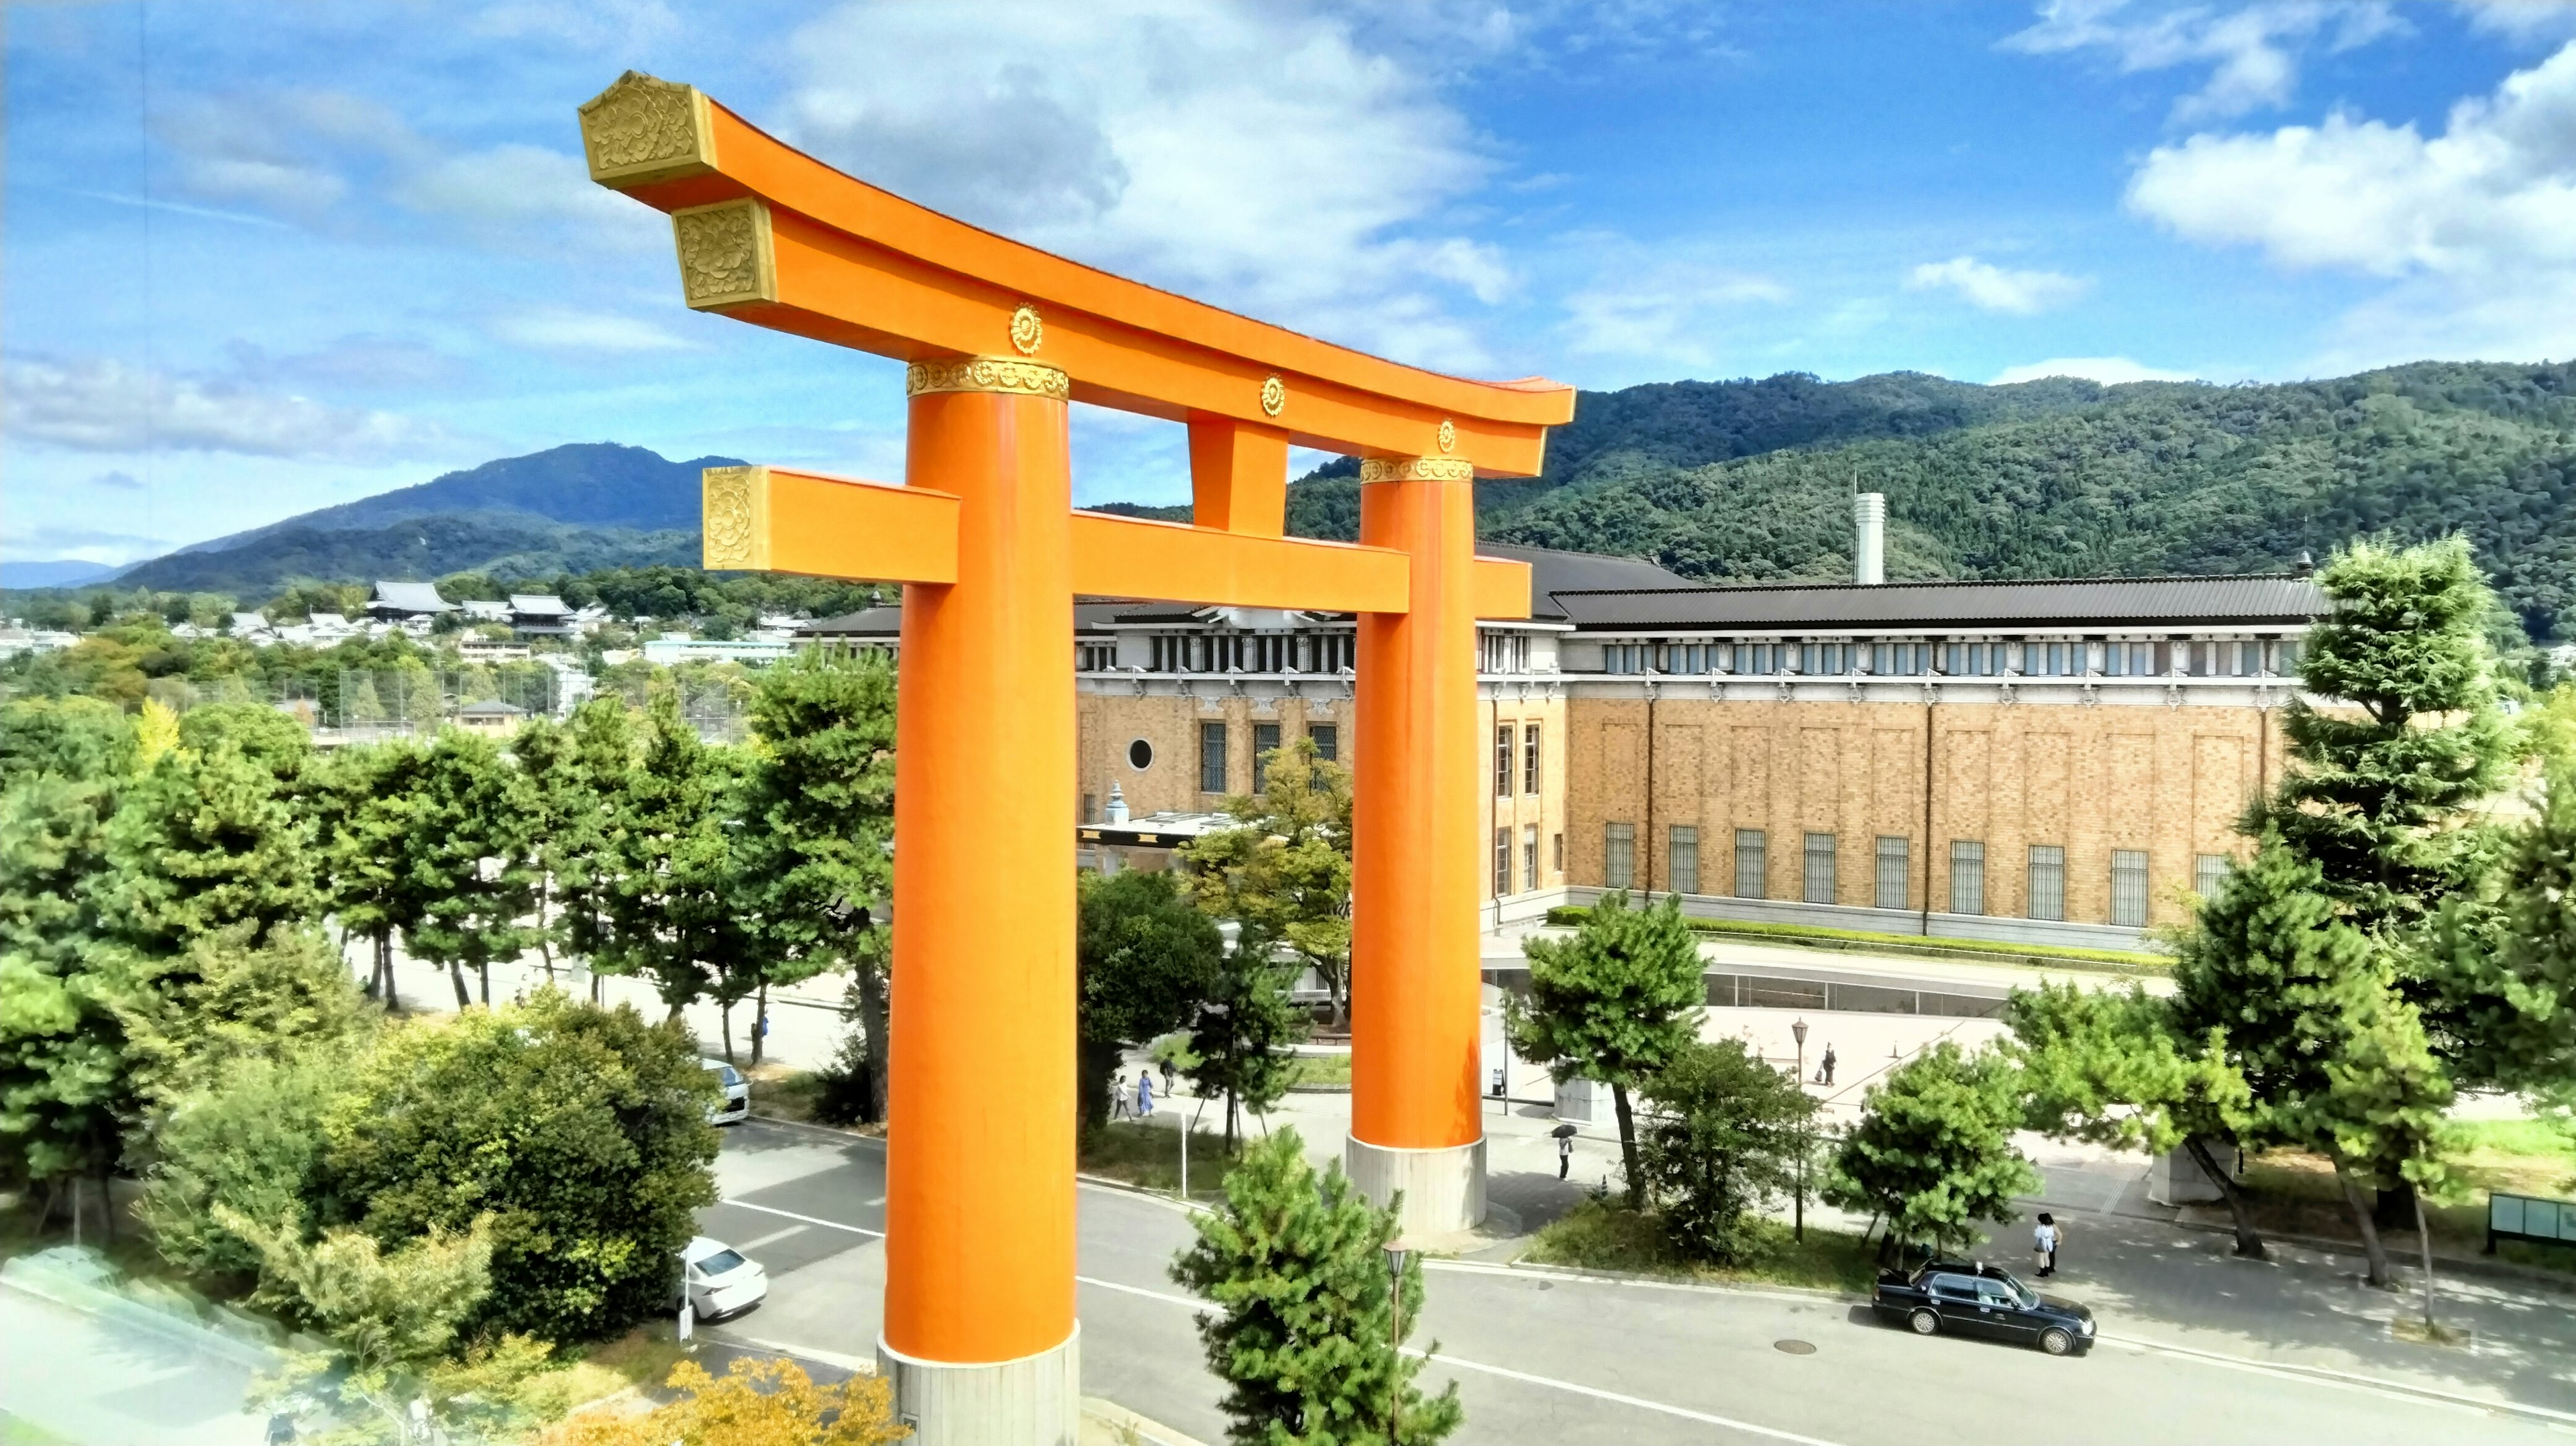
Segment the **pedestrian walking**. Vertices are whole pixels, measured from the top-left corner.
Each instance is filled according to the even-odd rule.
[[[1559,1161],[1559,1178],[1562,1182],[1569,1177],[1573,1138],[1569,1135],[1557,1137]]]
[[[1821,1082],[1829,1087],[1833,1084],[1837,1057],[1833,1046],[1829,1041],[1825,1047],[1821,1062]]]
[[[2040,1212],[2035,1226],[2033,1251],[2037,1276],[2044,1278],[2054,1274],[2057,1267],[2057,1256],[2061,1234],[2050,1212]]]
[[[1132,1113],[1129,1094],[1120,1079],[1114,1076],[1110,1083],[1111,1103],[1111,1119],[1116,1120],[1128,1118]]]
[[[1137,1100],[1137,1113],[1140,1118],[1150,1118],[1153,1113],[1154,1098],[1151,1071],[1140,1069],[1136,1090]]]
[[[1167,1058],[1158,1062],[1163,1082],[1163,1094],[1166,1099],[1172,1096],[1175,1072],[1173,1063]]]

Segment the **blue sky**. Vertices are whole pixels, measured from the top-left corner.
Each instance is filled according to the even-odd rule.
[[[0,557],[123,561],[502,456],[588,439],[900,477],[902,396],[893,365],[684,310],[662,219],[586,182],[572,109],[629,66],[698,85],[759,124],[865,178],[1021,239],[1332,339],[1445,370],[1612,387],[1650,380],[1917,369],[1978,382],[2046,374],[2274,379],[2329,375],[2426,357],[2531,360],[2576,355],[2576,4],[2446,3],[1651,3],[833,5],[202,0],[6,8],[5,246],[0,246]],[[1177,426],[1077,409],[1078,499],[1176,500],[1188,490]]]

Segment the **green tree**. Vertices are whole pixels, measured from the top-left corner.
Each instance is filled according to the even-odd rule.
[[[562,1342],[602,1338],[662,1309],[669,1301],[678,1252],[695,1232],[695,1212],[716,1199],[711,1171],[718,1141],[704,1117],[715,1090],[689,1036],[674,1023],[647,1024],[630,1009],[602,1010],[544,989],[525,1003],[391,1027],[324,1116],[326,1192],[346,1220],[391,1249],[438,1229],[458,1233],[490,1214],[495,1288],[474,1323]]]
[[[2544,787],[2533,816],[2514,830],[2486,897],[2447,900],[2427,953],[2449,978],[2446,994],[2459,1003],[2453,1018],[2464,1049],[2463,1076],[2565,1102],[2576,1102],[2576,757],[2562,752],[2547,760]]]
[[[704,744],[681,717],[675,701],[666,694],[649,704],[649,741],[626,790],[618,826],[617,885],[608,902],[613,925],[603,957],[615,972],[648,977],[674,1018],[687,1005],[707,995],[717,973],[749,959],[753,946],[741,908],[745,891],[734,837],[740,760],[733,750]]]
[[[1781,1196],[1805,1188],[1799,1165],[1811,1152],[1817,1101],[1794,1079],[1747,1052],[1738,1040],[1686,1044],[1641,1085],[1643,1095],[1661,1109],[1639,1140],[1640,1171],[1676,1243],[1699,1258],[1725,1264],[1741,1263],[1755,1251],[1758,1236],[1750,1229],[1755,1213]]]
[[[311,823],[298,816],[272,771],[244,755],[229,739],[208,748],[175,747],[163,753],[125,791],[105,831],[107,869],[93,881],[98,916],[118,941],[146,955],[183,956],[193,941],[246,923],[255,937],[280,924],[297,925],[317,920],[323,903],[313,868]]]
[[[1681,915],[1677,895],[1642,909],[1631,909],[1622,890],[1601,897],[1570,939],[1531,938],[1525,946],[1531,977],[1527,998],[1513,1001],[1505,1021],[1512,1049],[1524,1058],[1548,1066],[1554,1079],[1587,1078],[1607,1083],[1612,1090],[1630,1207],[1643,1209],[1646,1177],[1638,1151],[1631,1096],[1695,1039],[1706,987],[1697,942]]]
[[[138,958],[121,971],[111,998],[122,1034],[127,1086],[149,1121],[165,1115],[240,1058],[273,1056],[309,1047],[346,1049],[372,1026],[369,1013],[342,960],[316,926],[279,928],[256,940],[246,922],[192,941],[187,954],[165,961]]]
[[[60,1183],[87,1175],[103,1175],[116,1157],[124,1072],[122,1039],[102,976],[94,968],[108,947],[91,904],[90,882],[106,869],[106,815],[111,799],[105,786],[39,773],[0,791],[0,1166],[46,1186],[48,1216]]]
[[[113,781],[125,777],[133,770],[136,744],[133,724],[121,708],[95,697],[19,697],[0,705],[0,787],[39,773],[69,780]]]
[[[2396,1144],[2402,1136],[2362,1129],[2364,1121],[2338,1119],[2338,1109],[2367,1100],[2371,1089],[2358,1080],[2339,1084],[2326,1065],[2368,1045],[2351,1059],[2406,1061],[2410,1050],[2383,1033],[2414,1017],[2395,995],[2385,948],[2349,919],[2343,906],[2325,890],[2321,865],[2267,833],[2253,858],[2215,898],[2201,902],[2193,929],[2180,939],[2172,1007],[2178,1031],[2189,1037],[2214,1036],[2249,1092],[2239,1142],[2247,1146],[2292,1145],[2318,1150],[2331,1160],[2371,1258],[2374,1284],[2386,1277],[2377,1229],[2357,1187],[2406,1178],[2404,1159],[2372,1160],[2345,1155],[2345,1142],[2365,1138]],[[2413,1089],[2405,1080],[2389,1080],[2390,1088]]]
[[[2267,1255],[2245,1194],[2214,1156],[2212,1142],[2242,1145],[2248,1136],[2250,1095],[2244,1080],[2227,1058],[2225,1032],[2212,1025],[2196,1036],[2183,1032],[2170,1002],[2133,985],[2125,992],[2046,984],[2012,993],[2006,1015],[2013,1032],[2003,1048],[2019,1066],[2029,1099],[2027,1126],[2056,1138],[2157,1153],[2184,1148],[2221,1193],[2232,1214],[2238,1255],[2261,1260]]]
[[[619,831],[623,825],[626,788],[636,766],[638,743],[632,713],[614,696],[586,699],[563,725],[537,719],[515,735],[510,748],[532,788],[531,818],[548,917],[544,933],[550,974],[556,945],[577,959],[592,960],[609,942],[611,896],[618,883]]]
[[[1938,1246],[1963,1247],[1973,1240],[1976,1221],[2010,1221],[2013,1199],[2040,1185],[2038,1171],[2011,1143],[2024,1113],[2016,1070],[2006,1056],[1989,1050],[1970,1055],[1945,1039],[1899,1066],[1864,1094],[1862,1117],[1847,1132],[1836,1152],[1822,1195],[1829,1204],[1886,1219],[1889,1243],[1928,1241]]]
[[[1286,1093],[1294,1074],[1294,1059],[1287,1049],[1307,1036],[1307,1018],[1294,1004],[1289,991],[1300,966],[1277,959],[1271,941],[1246,927],[1231,948],[1221,949],[1190,1031],[1189,1048],[1195,1059],[1185,1072],[1200,1099],[1222,1093],[1226,1101],[1224,1137],[1227,1156],[1232,1155],[1243,1110],[1262,1115]]]
[[[405,923],[405,940],[413,955],[448,968],[460,1009],[471,1002],[462,971],[471,966],[479,977],[481,1003],[490,1004],[490,965],[519,957],[534,941],[534,930],[525,922],[535,909],[531,787],[521,772],[507,763],[489,740],[448,728],[421,754],[404,813],[402,868],[418,901],[415,916]]]
[[[333,1229],[316,1240],[305,1239],[300,1221],[266,1225],[219,1205],[214,1208],[219,1222],[259,1251],[263,1278],[260,1298],[322,1328],[345,1348],[356,1371],[379,1378],[397,1369],[422,1367],[442,1356],[492,1286],[493,1240],[489,1217],[480,1217],[462,1234],[434,1229],[388,1253],[377,1240],[357,1230]]]
[[[1084,874],[1079,881],[1077,948],[1078,972],[1078,1107],[1085,1126],[1096,1126],[1104,1118],[1123,1046],[1142,1043],[1194,1022],[1199,1004],[1211,995],[1224,950],[1216,922],[1190,902],[1172,872]]]
[[[329,907],[347,936],[368,940],[372,965],[368,990],[396,1012],[401,1008],[393,970],[393,941],[397,933],[414,929],[426,910],[431,880],[424,880],[409,868],[410,843],[416,832],[413,817],[424,764],[423,751],[407,739],[340,749],[316,768],[307,802],[316,827],[318,871]]]
[[[1201,836],[1182,851],[1194,891],[1206,906],[1288,946],[1327,981],[1335,1029],[1346,1024],[1351,940],[1352,796],[1348,772],[1322,756],[1311,737],[1301,737],[1262,756],[1263,792],[1227,798],[1225,808],[1241,826]]]
[[[746,874],[758,886],[760,913],[772,935],[764,984],[786,984],[824,971],[849,970],[874,1102],[886,1099],[886,942],[875,920],[891,884],[895,687],[893,665],[878,655],[841,659],[810,651],[765,670],[751,698],[750,723],[759,742],[744,801]]]
[[[198,1277],[255,1277],[262,1263],[258,1246],[223,1224],[217,1206],[269,1230],[286,1230],[305,1215],[322,1186],[323,1119],[333,1095],[344,1086],[354,1061],[348,1052],[321,1049],[238,1055],[210,1071],[204,1086],[181,1099],[162,1121],[153,1138],[154,1162],[146,1175],[138,1209],[163,1259]]]
[[[209,704],[192,709],[179,718],[179,745],[205,752],[227,741],[247,759],[267,769],[291,796],[296,790],[297,780],[315,753],[308,732],[292,718],[274,708],[245,702]]]
[[[1197,1241],[1174,1260],[1170,1275],[1216,1307],[1197,1319],[1210,1367],[1229,1386],[1222,1406],[1231,1421],[1227,1439],[1243,1446],[1381,1446],[1442,1441],[1464,1421],[1454,1382],[1439,1397],[1426,1397],[1414,1383],[1425,1361],[1398,1352],[1392,1313],[1400,1302],[1406,1334],[1419,1317],[1423,1299],[1419,1253],[1408,1259],[1398,1290],[1382,1252],[1397,1232],[1395,1214],[1369,1205],[1334,1163],[1320,1179],[1306,1162],[1297,1132],[1284,1128],[1254,1147],[1226,1178],[1224,1206],[1194,1219]]]

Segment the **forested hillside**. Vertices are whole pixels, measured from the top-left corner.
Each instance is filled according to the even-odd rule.
[[[2535,639],[2576,639],[2576,365],[2421,364],[2334,380],[2254,387],[2149,382],[2110,388],[2060,381],[1991,389],[1911,377],[1674,386],[1583,397],[1541,487],[1523,500],[1498,483],[1481,488],[1485,534],[1502,541],[1644,556],[1689,575],[1713,580],[1849,576],[1851,492],[1877,490],[1889,496],[1891,577],[2007,577],[2274,570],[2372,532],[2411,540],[2461,530]],[[1292,516],[1309,525],[1336,520],[1332,507],[1292,504]],[[1795,442],[1803,407],[1828,418]]]

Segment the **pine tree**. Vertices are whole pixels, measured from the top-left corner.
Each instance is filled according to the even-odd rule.
[[[404,929],[405,942],[416,957],[448,967],[460,1009],[471,1002],[461,971],[474,967],[481,981],[480,1002],[490,1004],[490,964],[517,958],[533,941],[534,930],[525,922],[533,911],[535,875],[528,782],[489,741],[449,728],[419,755],[404,817],[402,865],[405,887],[417,891],[418,907]]]
[[[740,863],[728,827],[742,763],[733,750],[705,744],[680,716],[675,699],[666,694],[651,700],[645,752],[626,789],[618,822],[617,883],[610,897],[611,932],[603,958],[617,972],[649,977],[672,1016],[709,993],[712,972],[750,956],[751,948],[740,907]]]
[[[1939,1246],[1966,1246],[1979,1220],[2000,1223],[2014,1218],[2012,1200],[2038,1188],[2041,1176],[2011,1141],[2023,1121],[2018,1075],[2008,1057],[1990,1050],[1970,1055],[1945,1039],[1902,1064],[1864,1094],[1861,1119],[1851,1127],[1835,1154],[1823,1195],[1828,1202],[1855,1212],[1868,1211],[1887,1220],[1889,1244],[1927,1241]]]
[[[2357,1141],[2413,1149],[2431,1142],[2433,1132],[2377,1129],[2366,1117],[2375,1094],[2404,1102],[2411,1111],[2430,1089],[2448,1102],[2450,1087],[2416,1075],[2421,1034],[2410,1008],[2396,995],[2385,948],[2351,921],[2323,885],[2321,867],[2268,833],[2250,863],[2198,911],[2196,927],[2181,940],[2175,971],[2174,1019],[2185,1035],[2215,1034],[2249,1094],[2238,1141],[2247,1148],[2286,1144],[2318,1150],[2332,1161],[2371,1258],[2374,1284],[2386,1277],[2376,1226],[2357,1189],[2410,1178],[2425,1166],[2404,1167],[2405,1155],[2377,1158],[2350,1154]],[[2401,1075],[2377,1082],[2359,1076],[2377,1061],[2401,1068]]]
[[[87,884],[106,869],[105,817],[109,796],[103,785],[38,775],[0,792],[0,1167],[46,1185],[104,1172],[115,1158],[124,1103],[122,1038],[95,967],[110,947],[99,928]]]
[[[368,940],[372,965],[368,990],[395,1011],[401,1008],[392,965],[393,938],[415,926],[427,904],[427,895],[406,864],[416,792],[423,763],[421,750],[407,739],[341,749],[317,768],[308,798],[317,833],[319,871],[330,909],[346,936]]]
[[[1681,917],[1677,895],[1643,909],[1629,909],[1624,891],[1603,895],[1568,940],[1531,938],[1525,946],[1531,977],[1527,998],[1513,1001],[1506,1024],[1513,1050],[1534,1063],[1548,1065],[1555,1079],[1588,1078],[1609,1084],[1618,1121],[1629,1205],[1643,1209],[1645,1177],[1637,1146],[1631,1095],[1696,1038],[1699,1012],[1706,998],[1697,940]]]
[[[2551,757],[2535,814],[2513,832],[2487,897],[2448,900],[2426,954],[2445,974],[2445,995],[2458,1002],[2451,1017],[2462,1046],[2461,1076],[2576,1105],[2576,756]]]
[[[313,864],[311,823],[298,815],[273,772],[244,755],[228,738],[205,750],[175,745],[161,752],[145,773],[126,788],[105,832],[108,868],[91,883],[99,916],[118,941],[148,956],[182,956],[194,940],[246,923],[257,938],[276,925],[315,923],[323,906]]]
[[[1455,1385],[1428,1399],[1414,1383],[1426,1360],[1398,1353],[1392,1312],[1400,1301],[1406,1335],[1419,1317],[1424,1297],[1419,1254],[1408,1258],[1398,1292],[1382,1253],[1397,1231],[1394,1213],[1368,1204],[1334,1163],[1319,1180],[1294,1129],[1282,1129],[1254,1147],[1226,1178],[1224,1206],[1196,1218],[1197,1242],[1174,1260],[1171,1277],[1215,1306],[1197,1320],[1211,1369],[1229,1385],[1223,1406],[1232,1423],[1227,1438],[1241,1446],[1381,1446],[1442,1441],[1464,1421]]]
[[[1224,1137],[1227,1155],[1232,1156],[1242,1111],[1263,1114],[1285,1094],[1293,1077],[1294,1059],[1287,1049],[1307,1036],[1307,1017],[1294,1005],[1289,990],[1299,966],[1277,959],[1273,940],[1245,926],[1232,949],[1219,951],[1205,996],[1191,1026],[1189,1047],[1196,1060],[1185,1072],[1201,1099],[1219,1093],[1226,1098]]]

